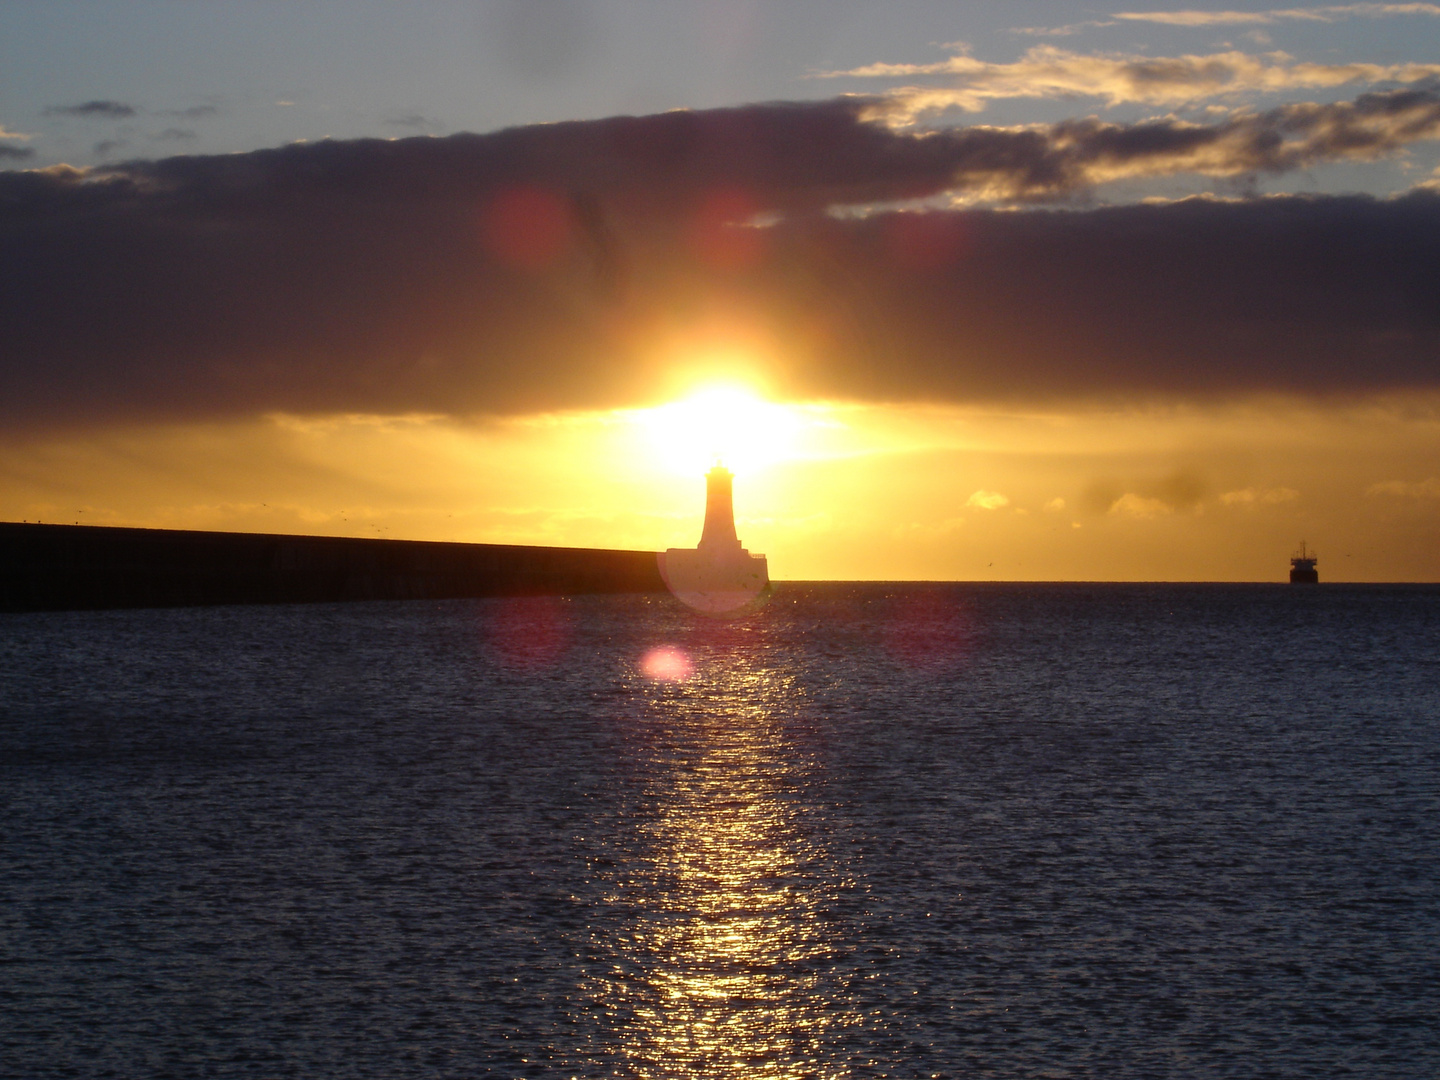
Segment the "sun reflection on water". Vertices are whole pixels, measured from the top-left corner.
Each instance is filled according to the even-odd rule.
[[[772,672],[730,666],[730,657],[698,665],[690,682],[649,684],[653,813],[642,826],[643,874],[617,884],[610,901],[631,909],[634,915],[609,977],[592,989],[623,1028],[615,1034],[635,1077],[784,1077],[845,1076],[849,1071],[826,1062],[848,1016],[827,984],[835,943],[826,931],[827,884],[813,869],[826,855],[806,832],[796,795],[812,767],[804,747],[786,731],[778,708],[790,688]]]

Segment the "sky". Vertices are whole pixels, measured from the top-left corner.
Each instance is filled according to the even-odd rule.
[[[510,2],[14,2],[0,15],[0,519],[656,549],[698,540],[707,467],[719,456],[734,470],[738,532],[778,579],[1282,580],[1301,540],[1318,550],[1323,581],[1440,581],[1440,4],[1105,4]]]

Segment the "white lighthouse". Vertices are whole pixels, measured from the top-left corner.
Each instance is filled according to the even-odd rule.
[[[733,514],[732,473],[718,462],[707,474],[706,514],[698,548],[671,548],[658,556],[660,572],[670,590],[687,605],[703,613],[718,614],[736,612],[757,600],[769,588],[768,565],[765,555],[751,555],[737,537]]]

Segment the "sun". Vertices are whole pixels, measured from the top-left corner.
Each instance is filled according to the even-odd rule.
[[[646,437],[647,449],[670,472],[692,475],[702,473],[719,461],[737,473],[752,474],[794,456],[803,421],[794,408],[765,400],[747,386],[734,383],[714,383],[701,386],[679,401],[636,412],[636,418]]]

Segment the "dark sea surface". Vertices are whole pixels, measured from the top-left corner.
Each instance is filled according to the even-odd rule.
[[[766,609],[739,622],[704,621],[659,596],[0,615],[0,1076],[9,1077],[1440,1077],[1440,588],[1363,586],[805,585],[781,585]]]

